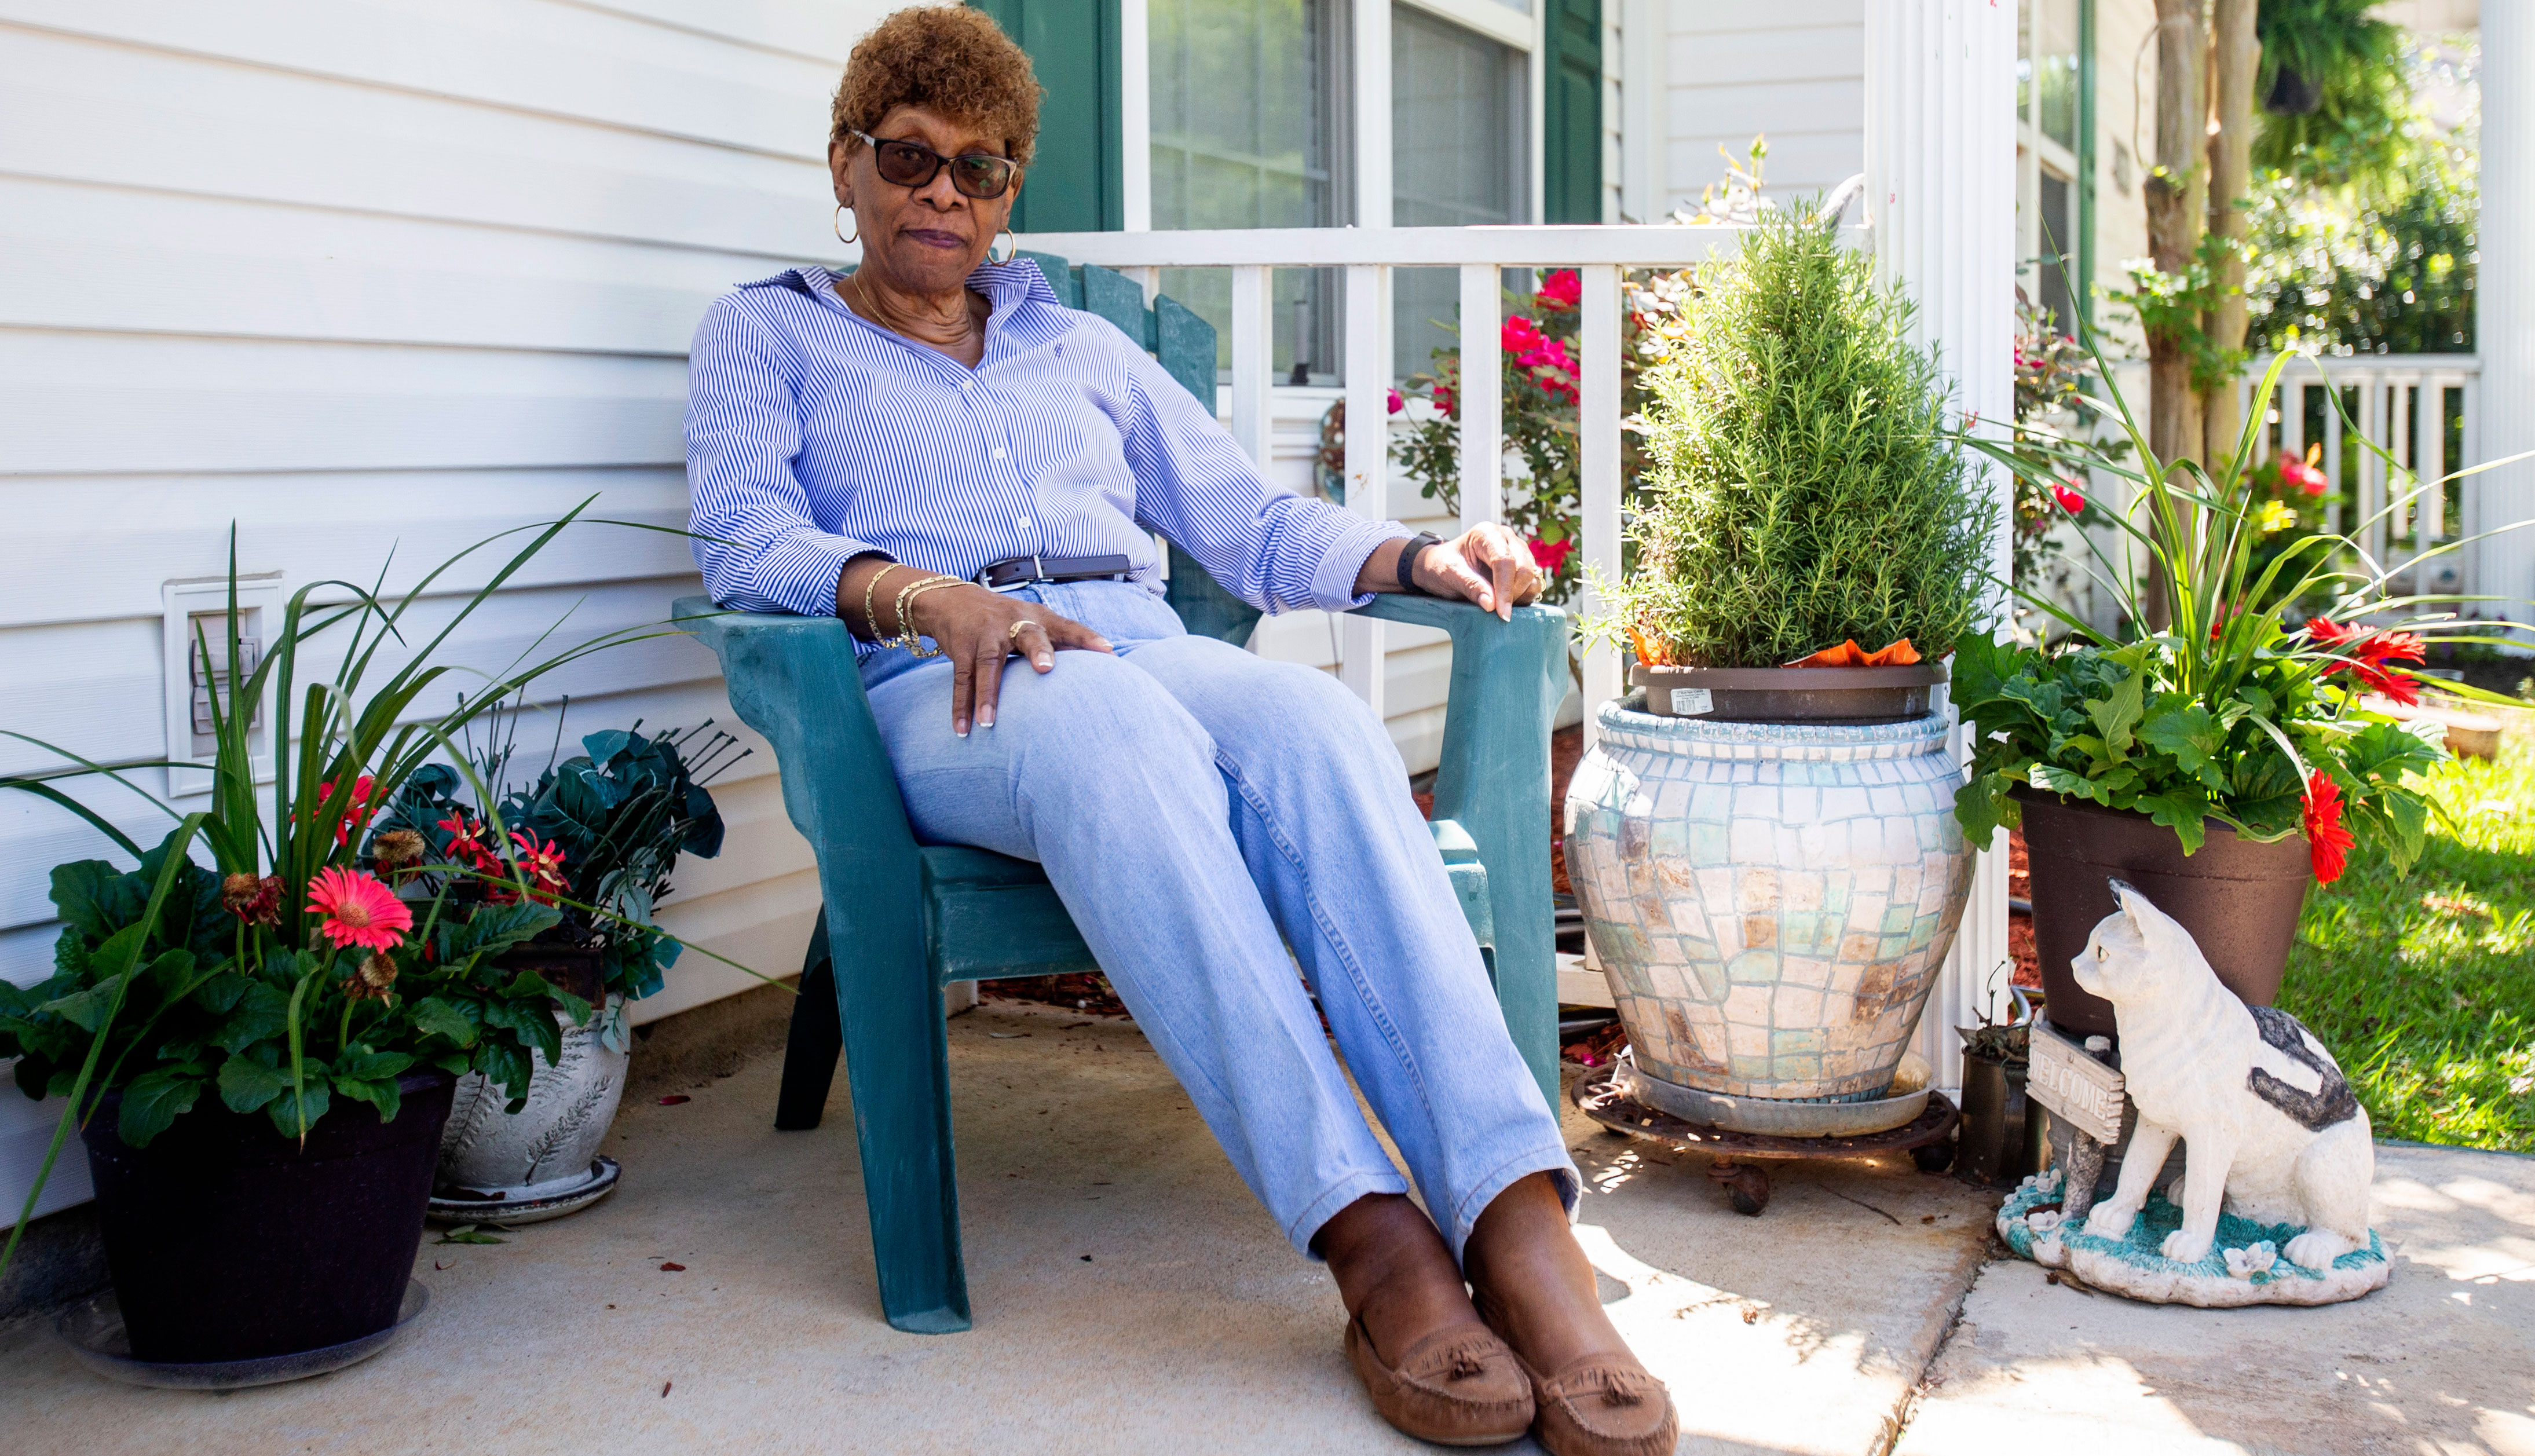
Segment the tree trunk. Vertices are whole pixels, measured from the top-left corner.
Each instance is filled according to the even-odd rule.
[[[2161,273],[2179,275],[2191,270],[2204,218],[2207,173],[2204,164],[2207,108],[2202,70],[2204,43],[2201,0],[2157,0],[2156,157],[2144,189],[2152,265]],[[2191,386],[2189,354],[2183,340],[2153,330],[2148,334],[2150,372],[2150,445],[2160,461],[2199,455],[2204,437],[2199,398]],[[2145,608],[2152,628],[2162,631],[2171,621],[2166,574],[2152,563]]]
[[[2243,348],[2247,334],[2246,262],[2243,246],[2249,225],[2244,204],[2251,185],[2250,157],[2259,47],[2256,30],[2257,0],[2215,0],[2212,27],[2212,63],[2216,131],[2209,139],[2208,231],[2238,244],[2221,259],[2217,279],[2218,295],[2203,322],[2212,343],[2223,351]],[[2204,462],[2215,474],[2236,450],[2244,419],[2235,379],[2220,381],[2203,395]]]

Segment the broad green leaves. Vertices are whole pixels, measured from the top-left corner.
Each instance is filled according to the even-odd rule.
[[[2186,853],[2197,852],[2213,819],[2263,842],[2302,832],[2308,770],[2335,764],[2354,830],[2380,838],[2398,869],[2413,862],[2426,831],[2426,806],[2404,780],[2442,758],[2433,729],[2351,711],[2337,691],[2318,696],[2316,661],[2261,647],[2244,658],[2245,674],[2215,700],[2196,698],[2181,689],[2174,638],[2146,638],[2115,648],[2080,646],[2045,650],[1997,643],[1977,632],[1957,643],[1954,701],[1978,731],[1970,779],[1956,799],[1956,817],[1975,844],[1987,844],[1997,826],[2018,822],[2011,793],[2046,794],[2139,814],[2174,831]],[[2263,644],[2279,637],[2277,624],[2249,624],[2239,617],[2228,632]]]
[[[274,1066],[247,1055],[233,1055],[222,1063],[216,1080],[222,1101],[231,1111],[243,1114],[260,1110],[288,1088],[288,1078]]]
[[[177,1116],[190,1110],[204,1087],[199,1072],[183,1068],[154,1069],[134,1079],[124,1090],[116,1128],[124,1143],[136,1148],[143,1147],[167,1128]]]

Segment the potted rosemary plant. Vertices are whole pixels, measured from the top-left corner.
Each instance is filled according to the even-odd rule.
[[[1996,508],[1963,461],[1937,363],[1907,340],[1908,302],[1875,282],[1869,255],[1841,245],[1831,216],[1761,211],[1737,254],[1700,269],[1674,353],[1651,374],[1652,497],[1632,525],[1636,564],[1624,581],[1595,583],[1610,611],[1588,630],[1635,648],[1638,695],[1598,706],[1599,739],[1570,784],[1567,861],[1630,1037],[1638,1096],[1695,1122],[1800,1135],[1870,1132],[1911,1122],[1927,1095],[1890,1096],[1896,1070],[1958,923],[1969,884],[1970,851],[1948,812],[1958,777],[1930,697],[1946,675],[1918,646],[1950,643],[1983,614]]]
[[[395,601],[343,580],[314,583],[293,594],[260,663],[212,703],[216,754],[208,805],[145,847],[60,785],[164,763],[98,763],[45,745],[66,766],[0,781],[80,816],[136,867],[86,859],[53,868],[50,894],[64,921],[52,978],[25,990],[0,982],[0,1048],[27,1096],[58,1099],[63,1114],[0,1265],[4,1269],[35,1198],[74,1130],[85,1141],[131,1361],[224,1367],[236,1383],[284,1376],[239,1370],[287,1357],[293,1373],[316,1373],[367,1353],[404,1308],[437,1145],[458,1077],[478,1072],[525,1090],[534,1057],[556,1053],[555,1014],[587,1016],[583,1001],[498,958],[559,923],[556,909],[525,900],[461,916],[441,897],[402,899],[360,854],[370,819],[462,725],[555,666],[636,633],[613,634],[496,677],[433,717],[410,709],[451,668],[432,660],[474,612],[573,518],[545,525],[434,632],[417,626],[424,592],[481,542]],[[271,782],[256,780],[257,704],[272,722]],[[330,673],[307,671],[321,638],[343,646]],[[233,563],[226,662],[240,661]],[[383,645],[402,639],[396,673],[372,679]]]

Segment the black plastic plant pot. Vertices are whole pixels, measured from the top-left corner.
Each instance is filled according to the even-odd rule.
[[[2006,1062],[1966,1053],[1963,1062],[1962,1093],[1955,1171],[1962,1178],[1985,1184],[1996,1183],[2009,1165],[2010,1149],[2018,1146],[2010,1140],[2009,1122],[2009,1091]]]
[[[1631,684],[1646,689],[1646,711],[1660,715],[1738,723],[1867,725],[1914,721],[1930,714],[1933,690],[1948,680],[1943,664],[1926,662],[1907,666],[1871,667],[1695,668],[1638,665],[1632,668]]]
[[[84,1126],[108,1263],[134,1358],[162,1365],[253,1360],[332,1347],[385,1330],[396,1322],[419,1245],[442,1130],[451,1109],[455,1078],[432,1069],[400,1077],[400,1115],[383,1125],[370,1106],[339,1098],[301,1142],[278,1133],[265,1114],[232,1114],[210,1092],[145,1149],[129,1148],[115,1131],[121,1095],[109,1094]]]

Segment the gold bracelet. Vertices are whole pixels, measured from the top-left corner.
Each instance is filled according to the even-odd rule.
[[[863,600],[866,631],[871,641],[878,642],[882,640],[874,611],[874,591],[879,580],[891,570],[897,569],[901,564],[890,562],[868,579]]]
[[[938,576],[922,579],[901,590],[896,602],[896,613],[899,633],[894,643],[904,647],[912,656],[925,657],[940,655],[940,648],[924,648],[911,621],[911,603],[926,591],[940,587],[963,584],[960,578]]]
[[[912,622],[911,614],[913,605],[927,591],[940,587],[966,584],[962,579],[946,576],[934,577],[920,584],[904,598],[905,605],[901,612],[900,618],[903,643],[911,654],[920,657],[942,655],[939,647],[928,649],[921,645],[921,636]]]

